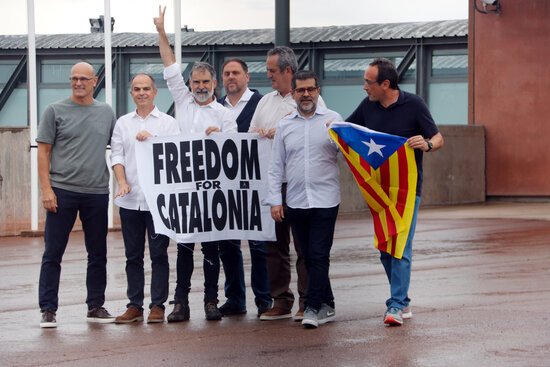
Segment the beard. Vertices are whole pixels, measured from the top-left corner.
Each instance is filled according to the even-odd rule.
[[[203,89],[197,89],[193,91],[193,94],[197,101],[201,102],[202,103],[207,102],[213,95],[213,89],[209,91],[209,90],[205,88]]]
[[[307,115],[315,111],[317,106],[317,105],[316,101],[313,101],[313,99],[303,99],[298,103],[297,107],[300,113],[304,115]],[[311,106],[309,107],[304,106],[303,102],[307,102],[306,101],[311,103]]]

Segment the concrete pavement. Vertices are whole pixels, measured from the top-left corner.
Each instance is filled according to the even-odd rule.
[[[388,328],[383,325],[382,318],[389,289],[377,252],[372,245],[373,223],[367,215],[342,215],[338,222],[331,258],[331,280],[336,299],[337,321],[312,330],[306,330],[292,320],[264,321],[257,319],[252,292],[247,288],[248,315],[226,318],[219,322],[206,322],[202,308],[202,256],[199,246],[195,253],[195,269],[191,299],[191,320],[185,323],[167,324],[98,325],[85,322],[85,251],[81,232],[73,232],[63,261],[57,329],[40,329],[37,301],[38,276],[43,245],[43,238],[0,237],[0,326],[0,366],[219,366],[484,366],[547,366],[550,353],[550,240],[550,203],[489,203],[481,205],[471,205],[421,209],[415,239],[411,292],[413,317],[401,327]],[[109,237],[107,308],[113,314],[123,313],[127,301],[125,295],[124,251],[120,232],[110,232]],[[171,296],[175,283],[176,246],[170,246]],[[245,272],[249,284],[250,262],[248,250],[244,244]],[[150,282],[150,266],[146,265],[146,283]],[[220,305],[225,300],[220,290]]]

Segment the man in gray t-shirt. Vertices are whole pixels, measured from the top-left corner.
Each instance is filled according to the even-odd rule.
[[[110,139],[116,120],[113,110],[107,104],[94,100],[93,93],[97,80],[93,67],[89,63],[81,62],[73,66],[70,77],[72,94],[69,98],[52,104],[46,107],[40,122],[37,140],[38,146],[38,170],[41,186],[43,207],[47,210],[44,236],[45,246],[41,267],[39,285],[39,303],[42,314],[40,327],[56,327],[56,313],[58,306],[58,293],[62,258],[73,226],[78,213],[82,224],[88,256],[86,284],[87,288],[88,322],[113,322],[114,318],[104,308],[106,281],[106,246],[109,188],[109,173],[105,158],[105,151]]]

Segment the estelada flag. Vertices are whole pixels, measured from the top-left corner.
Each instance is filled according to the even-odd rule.
[[[401,258],[408,236],[414,212],[417,180],[417,171],[414,150],[406,145],[407,138],[378,132],[361,126],[345,122],[335,122],[330,125],[329,133],[331,137],[339,146],[350,168],[369,207],[373,217],[375,237],[375,247],[397,258]]]

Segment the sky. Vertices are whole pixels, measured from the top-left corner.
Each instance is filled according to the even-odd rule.
[[[290,27],[301,27],[427,21],[458,19],[468,19],[468,0],[290,0]],[[275,0],[181,0],[181,24],[198,31],[238,29],[274,28],[275,16]],[[97,18],[104,13],[104,0],[34,0],[35,12],[35,30],[37,34],[90,33],[89,18]],[[166,17],[166,31],[172,34],[174,27],[174,0],[155,1],[151,0],[110,0],[111,16],[115,18],[114,32],[156,33],[152,18],[158,15],[158,4],[167,6]],[[0,34],[27,34],[27,0],[0,0]]]

